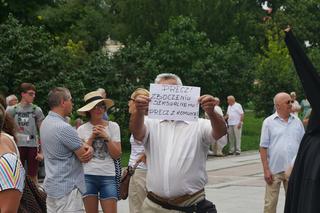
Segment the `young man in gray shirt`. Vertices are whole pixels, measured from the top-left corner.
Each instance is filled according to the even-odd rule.
[[[19,149],[21,161],[27,169],[27,173],[36,184],[38,182],[37,178],[39,162],[44,159],[40,151],[40,143],[38,139],[38,130],[44,117],[44,115],[40,107],[33,104],[35,97],[36,93],[36,89],[34,85],[30,83],[22,83],[20,87],[21,93],[21,101],[17,104],[13,106],[8,107],[6,111],[14,119],[16,124],[18,128],[17,135],[17,144]]]

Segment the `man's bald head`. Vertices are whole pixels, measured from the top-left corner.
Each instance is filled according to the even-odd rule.
[[[292,100],[289,94],[284,92],[279,92],[281,93],[277,93],[274,97],[274,105],[276,110],[278,114],[285,118],[289,116],[292,111]]]

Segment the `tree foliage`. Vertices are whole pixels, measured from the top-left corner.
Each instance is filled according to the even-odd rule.
[[[296,33],[297,37],[303,41],[309,41],[310,44],[314,46],[319,46],[320,44],[319,32],[320,28],[320,24],[318,20],[320,19],[320,5],[318,0],[302,0],[298,1],[294,0],[286,0],[281,4],[277,3],[275,6],[275,11],[273,19],[280,29],[282,29],[289,25],[293,28],[295,33]]]
[[[35,84],[37,88],[37,103],[45,109],[48,109],[46,102],[47,93],[52,87],[66,85],[71,89],[76,89],[76,91],[83,89],[82,82],[78,79],[74,72],[77,66],[75,57],[71,55],[67,48],[56,45],[54,40],[51,35],[46,32],[41,28],[32,26],[24,26],[11,16],[10,16],[8,20],[0,26],[0,76],[3,82],[0,89],[6,94],[13,93],[17,94],[19,85],[23,82],[30,82]]]
[[[35,20],[35,13],[39,10],[47,5],[52,5],[54,2],[54,0],[30,0],[21,2],[20,0],[1,0],[0,3],[0,23],[4,22],[7,18],[9,14],[12,14],[21,22],[29,24],[33,23]]]
[[[168,29],[169,23],[171,17],[183,16],[192,17],[197,23],[197,30],[206,33],[209,39],[219,44],[225,44],[233,37],[238,37],[239,42],[245,46],[248,51],[256,51],[260,46],[258,44],[264,40],[263,28],[261,24],[262,11],[259,3],[251,0],[238,1],[232,0],[188,0],[174,1],[164,0],[160,1],[138,0],[133,0],[129,1],[119,0],[117,4],[119,8],[116,18],[127,30],[123,32],[125,37],[129,35],[135,38],[140,37],[145,41],[154,42],[160,33]]]
[[[198,32],[195,20],[187,17],[180,16],[171,19],[168,30],[161,34],[157,40],[155,54],[160,63],[162,70],[178,74],[183,80],[185,85],[193,85],[201,87],[203,94],[212,94],[223,98],[230,94],[234,95],[244,102],[248,101],[248,93],[251,89],[254,76],[252,74],[252,68],[251,64],[247,62],[251,57],[237,39],[233,38],[224,45],[212,44],[205,32]],[[246,89],[242,86],[246,84]],[[238,89],[243,87],[243,91]],[[238,79],[235,82],[234,78]]]
[[[83,42],[86,50],[90,52],[95,50],[99,50],[105,43],[108,36],[112,35],[112,18],[109,5],[104,1],[95,1],[91,0],[87,1],[79,0],[71,0],[67,1],[61,1],[52,6],[48,6],[42,10],[37,11],[38,24],[44,25],[49,32],[59,38],[63,46],[68,40],[72,40],[76,42]]]
[[[283,39],[283,35],[274,33],[270,31],[268,35],[268,45],[266,49],[264,49],[264,54],[259,56],[256,62],[256,79],[254,100],[256,112],[261,115],[267,115],[272,113],[274,109],[273,98],[278,92],[285,92],[289,93],[292,91],[297,91],[299,96],[301,93],[301,88],[290,57],[289,55]]]

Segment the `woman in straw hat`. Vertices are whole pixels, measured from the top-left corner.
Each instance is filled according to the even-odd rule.
[[[118,124],[114,122],[104,120],[103,116],[107,109],[114,105],[112,100],[103,98],[99,91],[92,91],[84,96],[85,105],[77,111],[80,115],[89,117],[89,121],[80,126],[77,130],[80,137],[83,141],[94,148],[94,154],[92,160],[85,164],[84,163],[84,168],[86,187],[86,191],[84,194],[84,202],[85,208],[88,213],[94,212],[94,213],[98,212],[98,198],[104,212],[112,213],[117,212],[117,201],[118,199],[116,182],[115,177],[115,168],[113,159],[117,159],[121,156],[120,129]]]
[[[146,179],[147,167],[145,161],[144,146],[140,144],[134,139],[132,134],[130,138],[131,148],[131,152],[128,166],[134,167],[137,162],[141,162],[137,166],[134,174],[131,178],[129,185],[129,205],[130,213],[136,213],[141,212],[141,209],[143,202],[147,195],[146,190]],[[133,103],[135,99],[138,95],[151,96],[148,90],[141,88],[137,88],[131,95],[128,103],[129,109],[129,114],[133,113],[135,109],[135,105]]]

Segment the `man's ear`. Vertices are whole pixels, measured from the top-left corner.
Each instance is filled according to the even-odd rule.
[[[60,106],[64,106],[65,101],[66,100],[62,99],[60,101]]]

